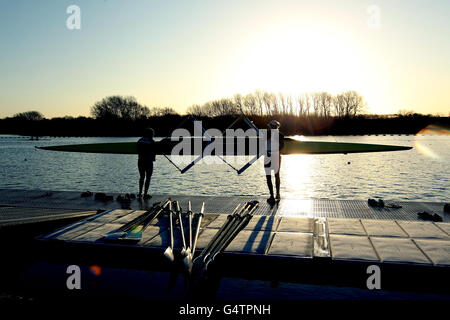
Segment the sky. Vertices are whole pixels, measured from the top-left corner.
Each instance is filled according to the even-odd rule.
[[[236,93],[246,94],[257,89],[294,94],[316,91],[327,91],[334,94],[347,90],[355,90],[364,96],[369,113],[390,114],[403,110],[448,115],[450,110],[450,0],[391,0],[387,1],[343,0],[321,0],[315,1],[289,0],[172,0],[168,1],[136,0],[39,0],[0,0],[0,118],[30,110],[38,110],[48,117],[88,115],[94,103],[109,95],[131,95],[147,107],[171,107],[183,114],[191,104],[201,104],[209,100],[232,96]],[[73,14],[65,12],[71,4],[80,7],[80,29],[69,29],[66,22]]]

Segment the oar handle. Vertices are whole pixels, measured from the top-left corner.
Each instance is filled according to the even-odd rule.
[[[184,230],[182,219],[181,211],[179,203],[179,201],[177,201],[176,204],[177,210],[177,214],[180,225],[181,235],[183,243],[183,248],[186,249],[186,243],[185,239]]]
[[[205,204],[203,201],[202,206],[200,212],[202,215],[204,214]]]
[[[189,248],[192,249],[192,213],[193,215],[191,208],[191,201],[188,201],[188,208],[189,226]]]
[[[245,216],[244,216],[237,226],[231,233],[227,239],[223,242],[221,248],[218,248],[220,249],[216,251],[216,254],[225,249],[232,241],[242,229],[246,226],[253,216],[252,212],[256,209],[255,207]]]
[[[194,243],[191,251],[191,255],[194,256],[197,243],[199,234],[200,227],[201,225],[201,221],[204,214],[205,204],[203,201],[202,205],[197,223],[196,231],[195,236]],[[191,206],[191,202],[189,201],[188,205]],[[191,227],[192,229],[192,226]]]
[[[214,246],[210,252],[211,259],[214,259],[214,256],[219,252],[228,246],[231,241],[237,234],[245,223],[243,222],[247,220],[249,221],[248,217],[252,218],[252,214],[256,209],[259,203],[254,203],[248,202],[240,213],[233,222],[217,241]]]
[[[173,227],[172,214],[172,203],[170,200],[169,205],[169,215],[170,231],[171,245],[172,251],[174,247]]]
[[[152,217],[150,214],[149,218],[145,224],[143,225],[142,232],[159,216],[161,212],[165,210],[165,209],[169,203],[169,200],[167,200],[163,205],[158,208],[157,207],[157,211],[154,211],[154,215]]]
[[[240,207],[239,203],[233,212],[233,213],[227,216],[227,220],[222,226],[216,233],[205,248],[203,250],[199,257],[205,257],[208,253],[217,240],[228,226],[236,215],[238,215],[237,211],[238,211]]]
[[[227,221],[220,230],[216,233],[214,237],[210,242],[207,248],[204,253],[202,252],[204,255],[205,259],[213,252],[214,252],[216,248],[227,235],[231,229],[232,230],[235,226],[236,224],[249,208],[248,203],[241,208],[240,212],[235,211],[232,215],[227,216]]]
[[[126,232],[128,231],[134,226],[141,223],[150,216],[160,203],[161,202],[155,202],[150,209],[149,209],[144,213],[138,217],[127,223],[117,230],[120,231]]]
[[[195,253],[196,247],[199,234],[199,230],[201,225],[201,222],[203,217],[203,213],[199,213],[199,216],[197,225],[195,238],[192,250],[191,251],[192,257]]]

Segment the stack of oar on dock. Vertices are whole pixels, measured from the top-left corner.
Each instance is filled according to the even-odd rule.
[[[239,204],[232,213],[228,215],[226,221],[199,255],[194,259],[195,252],[199,235],[201,223],[204,214],[205,204],[203,203],[200,211],[197,215],[197,221],[195,233],[193,231],[193,225],[194,215],[189,200],[187,213],[189,224],[189,241],[186,241],[185,231],[183,225],[182,210],[178,201],[173,201],[169,198],[164,204],[159,203],[154,203],[150,209],[138,217],[127,223],[118,229],[108,233],[102,238],[106,241],[130,241],[139,242],[148,226],[163,213],[167,213],[169,218],[170,240],[170,244],[164,252],[164,256],[171,262],[175,262],[174,247],[174,228],[173,216],[179,222],[181,237],[183,246],[181,251],[181,255],[185,267],[189,274],[195,271],[206,271],[209,265],[214,261],[218,254],[224,251],[226,248],[237,235],[248,223],[252,217],[254,212],[258,206],[258,201],[252,201],[248,202],[243,205]]]
[[[227,216],[227,220],[214,236],[198,257],[196,257],[194,261],[185,261],[185,265],[189,272],[201,272],[207,270],[208,266],[212,263],[218,254],[224,251],[241,230],[246,226],[252,217],[254,212],[258,206],[258,201],[251,201],[242,206],[238,205],[233,212],[233,213]]]
[[[122,226],[122,227],[106,234],[103,238],[106,241],[114,241],[118,240],[123,241],[140,241],[142,237],[143,233],[150,224],[165,210],[166,210],[167,206],[171,204],[171,200],[169,199],[162,205],[160,205],[160,202],[154,203],[150,209],[143,214]]]
[[[174,238],[173,217],[174,214],[177,220],[178,219],[180,227],[181,237],[183,243],[183,247],[181,251],[181,256],[187,261],[191,261],[196,248],[200,227],[204,212],[205,204],[203,203],[199,214],[198,215],[197,226],[195,235],[193,238],[192,226],[193,218],[193,213],[191,207],[191,201],[188,202],[188,208],[187,213],[189,220],[189,246],[186,242],[185,236],[182,217],[182,210],[178,201],[175,202],[176,209],[175,212],[172,208],[172,201],[169,205],[169,213],[170,243],[169,247],[165,250],[164,255],[167,258],[172,262],[175,260],[174,253]]]
[[[249,202],[242,206],[238,205],[233,212],[227,218],[227,220],[204,249],[199,256],[194,259],[201,223],[205,207],[204,202],[198,216],[197,225],[194,236],[192,226],[193,214],[190,201],[188,202],[189,234],[189,242],[186,241],[182,219],[182,211],[179,202],[174,202],[176,209],[173,210],[172,201],[169,205],[169,211],[170,244],[164,252],[164,256],[171,262],[175,262],[174,249],[174,238],[173,215],[179,221],[181,236],[183,247],[180,254],[183,258],[183,263],[187,271],[190,273],[194,270],[206,270],[209,264],[215,259],[218,254],[224,250],[244,227],[245,227],[252,217],[254,211],[258,205],[257,201]]]

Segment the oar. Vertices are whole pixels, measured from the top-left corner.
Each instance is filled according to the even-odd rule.
[[[170,200],[169,205],[169,212],[168,210],[169,217],[170,237],[170,244],[167,248],[164,253],[164,255],[169,261],[173,262],[174,260],[173,248],[174,246],[173,230],[172,215],[172,203]]]
[[[232,213],[227,216],[227,220],[217,232],[200,254],[200,255],[193,260],[193,267],[198,268],[195,266],[201,266],[206,256],[208,255],[211,248],[224,231],[230,224],[235,216],[238,215],[238,211],[240,207],[239,203]]]
[[[193,246],[189,254],[185,257],[183,261],[186,269],[187,269],[189,273],[191,273],[193,264],[193,257],[195,254],[196,247],[198,239],[201,223],[204,213],[205,204],[203,201],[202,206],[200,212],[198,216],[198,220],[196,230],[194,242]],[[190,200],[189,202],[189,210],[190,208]],[[191,217],[192,215],[192,210],[191,212]]]
[[[240,231],[239,228],[245,226],[245,222],[248,222],[252,217],[254,212],[258,206],[260,202],[256,201],[251,201],[247,203],[247,211],[240,215],[236,220],[234,225],[228,229],[221,239],[216,245],[210,252],[211,256],[215,254],[225,245],[225,246],[229,243],[232,236]]]
[[[253,216],[253,212],[255,211],[259,204],[257,201],[251,204],[251,208],[249,212],[242,217],[240,217],[240,220],[236,226],[226,235],[224,237],[221,243],[219,243],[216,247],[211,253],[205,263],[205,271],[211,262],[215,259],[217,255],[228,247],[228,246],[234,239],[241,230],[246,226]]]
[[[240,207],[240,204],[238,204],[234,211],[230,214],[227,216],[227,220],[226,221],[219,230],[218,230],[210,241],[197,258],[194,259],[194,264],[195,264],[203,260],[210,251],[210,250],[221,235],[232,222],[235,217],[235,216],[239,214],[238,211]]]
[[[248,203],[244,205],[244,206],[240,211],[239,213],[235,215],[230,223],[223,231],[217,239],[212,243],[209,251],[205,256],[203,260],[205,262],[218,245],[222,242],[225,237],[229,234],[230,230],[234,230],[236,226],[245,215],[248,210],[250,209],[250,205]]]
[[[189,252],[187,252],[186,242],[185,237],[183,224],[182,220],[181,209],[179,203],[179,201],[177,201],[176,204],[176,211],[178,218],[180,226],[182,242],[183,242],[183,247],[181,252],[182,256],[185,256],[189,254]]]
[[[192,215],[193,213],[191,209],[191,201],[188,201],[188,210],[189,226],[189,246],[190,252],[192,249]],[[204,206],[204,203],[203,204]]]
[[[104,240],[116,240],[126,235],[127,232],[134,226],[139,224],[143,221],[150,215],[151,215],[160,203],[161,202],[155,202],[157,203],[153,203],[152,207],[149,209],[144,213],[138,217],[127,223],[118,229],[108,233],[104,236]]]
[[[135,226],[125,233],[127,234],[121,238],[119,239],[122,240],[136,241],[138,242],[142,239],[143,233],[147,228],[159,215],[166,207],[169,203],[170,200],[167,200],[162,207],[160,207],[150,215],[148,216],[146,220],[142,221],[143,222]]]

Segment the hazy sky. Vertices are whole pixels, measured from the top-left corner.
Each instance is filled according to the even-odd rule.
[[[139,102],[148,106],[170,106],[182,113],[190,105],[239,93],[245,94],[259,88],[277,92],[299,93],[307,91],[326,91],[334,93],[350,89],[358,91],[365,97],[370,113],[394,113],[403,108],[423,113],[450,113],[450,0],[333,1],[233,0],[176,1],[98,0],[44,1],[0,0],[0,118],[28,110],[40,110],[46,117],[88,115],[91,105],[106,96],[115,94],[135,96]],[[66,27],[67,7],[74,4],[81,8],[81,30],[70,30]],[[378,7],[380,20],[375,19]]]

